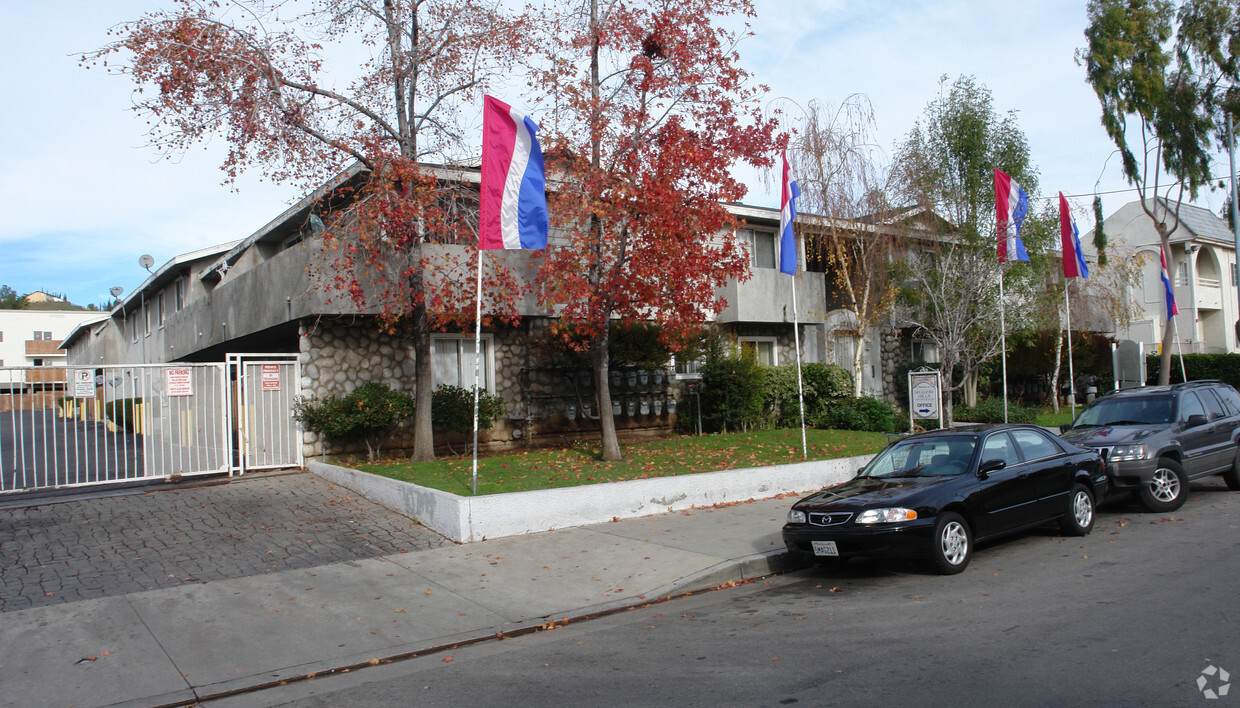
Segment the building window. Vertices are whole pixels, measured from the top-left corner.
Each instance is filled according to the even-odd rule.
[[[939,363],[938,351],[935,343],[928,340],[912,340],[911,361],[922,361],[930,363]]]
[[[1238,282],[1237,273],[1237,264],[1232,263],[1230,267],[1231,275],[1231,286],[1236,287]]]
[[[138,339],[138,323],[136,319],[128,321],[130,322],[131,343],[137,343]]]
[[[3,341],[3,331],[0,331],[0,343],[4,342]]]
[[[184,305],[185,295],[185,278],[178,278],[175,283],[175,311],[180,312]]]
[[[683,379],[692,379],[694,380],[702,378],[699,370],[706,360],[704,355],[694,360],[689,360],[672,356],[672,362],[674,369],[676,378]]]
[[[437,336],[432,339],[432,356],[434,383],[435,387],[446,385],[469,389],[473,388],[475,363],[473,337],[468,338],[461,336]],[[493,393],[494,389],[492,381],[493,364],[492,357],[492,337],[484,334],[481,343],[482,358],[479,373],[479,384],[481,389]]]
[[[165,320],[164,291],[161,290],[157,298],[157,306],[158,322],[159,328],[163,329]]]
[[[766,268],[773,269],[777,267],[776,245],[775,232],[746,229],[738,232],[739,237],[749,251],[751,268]]]
[[[36,367],[40,367],[44,366],[44,359],[40,358],[35,358],[31,364]]]
[[[143,322],[144,326],[143,333],[144,336],[149,336],[151,332],[151,313],[149,308],[145,303],[143,306]]]
[[[742,352],[747,354],[752,353],[759,364],[769,366],[775,366],[778,362],[777,343],[775,337],[740,337],[739,344]]]

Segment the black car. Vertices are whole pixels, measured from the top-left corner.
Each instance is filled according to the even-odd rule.
[[[1230,489],[1240,491],[1240,394],[1232,386],[1216,381],[1195,381],[1167,386],[1148,386],[1125,389],[1108,394],[1096,400],[1080,414],[1072,424],[1061,428],[1062,437],[1077,445],[1099,450],[1105,458],[1111,489],[1135,491],[1138,499],[1147,510],[1157,512],[1172,511],[1182,506],[1187,495],[1190,480],[1221,473]]]
[[[792,506],[781,535],[790,553],[821,562],[860,556],[898,556],[928,558],[936,570],[947,575],[960,572],[968,565],[975,542],[1057,521],[1065,534],[1086,535],[1093,528],[1096,500],[1106,493],[1107,478],[1099,452],[1077,447],[1034,425],[992,425],[931,432],[902,438],[885,447],[851,480],[806,497]]]

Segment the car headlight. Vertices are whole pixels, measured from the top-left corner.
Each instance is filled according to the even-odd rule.
[[[1128,444],[1115,446],[1107,457],[1107,461],[1129,461],[1145,459],[1147,455],[1147,450],[1145,444]]]
[[[806,514],[802,510],[792,509],[788,512],[787,523],[801,524],[806,523]]]
[[[893,508],[872,509],[862,512],[856,519],[856,524],[867,524],[890,523],[913,520],[917,519],[917,511],[910,509],[897,507]]]

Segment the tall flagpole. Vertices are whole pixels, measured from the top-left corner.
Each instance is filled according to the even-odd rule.
[[[797,309],[796,286],[796,276],[793,275],[792,299],[794,315],[794,337],[796,356],[798,387],[798,395],[800,415],[800,424],[803,453],[803,460],[808,460],[804,408],[802,373],[801,352],[799,336],[799,322]]]
[[[1008,423],[1008,399],[1006,365],[1006,341],[1005,310],[1003,276],[1004,263],[1000,261],[999,269],[1000,313],[1001,335],[1001,356],[1002,378],[1004,409],[1004,423]]]
[[[483,249],[479,248],[478,253],[477,278],[476,317],[474,348],[475,365],[474,370],[473,439],[472,472],[472,494],[477,495],[478,457],[479,417],[479,388],[481,353],[480,340],[481,333],[482,273],[482,265]]]
[[[1070,383],[1070,401],[1072,417],[1075,421],[1075,412],[1076,396],[1072,354],[1071,331],[1071,322],[1069,298],[1068,292],[1069,288],[1069,281],[1065,277],[1065,314],[1068,348],[1068,363]],[[1056,391],[1053,395],[1057,395]]]

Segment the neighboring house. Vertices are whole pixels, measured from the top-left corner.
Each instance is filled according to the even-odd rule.
[[[28,303],[63,303],[67,301],[64,298],[52,295],[42,291],[35,291],[25,296]]]
[[[1183,204],[1179,210],[1180,225],[1171,233],[1168,266],[1179,314],[1175,317],[1177,334],[1174,353],[1234,353],[1239,351],[1236,329],[1238,314],[1235,239],[1227,223],[1206,209]],[[1159,238],[1153,222],[1137,200],[1120,208],[1104,221],[1103,228],[1108,237],[1107,256],[1111,263],[1131,263],[1137,270],[1136,285],[1127,285],[1128,299],[1139,310],[1130,324],[1114,327],[1115,339],[1142,342],[1147,353],[1159,352],[1166,318],[1164,286],[1160,276]],[[1091,263],[1097,262],[1092,230],[1080,238]]]
[[[319,217],[336,188],[364,178],[364,171],[354,166],[244,240],[179,256],[159,269],[115,308],[107,320],[78,328],[65,342],[71,364],[151,363],[224,361],[228,355],[254,353],[298,355],[301,367],[300,392],[307,397],[341,396],[372,380],[413,393],[413,353],[407,340],[381,333],[372,313],[357,308],[341,293],[329,293],[310,275],[311,266],[323,266]],[[509,416],[488,434],[492,447],[552,434],[570,436],[596,434],[597,423],[577,415],[576,402],[590,400],[589,373],[548,366],[537,361],[530,342],[544,333],[554,318],[528,294],[519,304],[521,325],[484,329],[481,339],[481,386],[504,399]],[[799,271],[795,279],[777,271],[779,209],[733,205],[728,208],[748,222],[745,230],[718,238],[742,238],[750,247],[753,278],[722,288],[729,307],[717,318],[766,364],[795,363],[791,283],[797,284],[803,362],[824,360],[824,273]],[[617,429],[636,433],[674,425],[675,401],[685,401],[683,385],[696,377],[692,362],[677,362],[676,375],[639,377],[636,372],[622,371],[612,376],[613,402],[618,402]],[[472,334],[440,333],[432,337],[434,385],[472,386],[475,348]],[[487,258],[499,258],[529,278],[531,253],[492,251]],[[480,175],[475,168],[438,169],[441,179],[477,185]],[[323,441],[308,432],[302,448],[307,456],[324,452]],[[430,245],[427,253],[468,252],[466,246]],[[413,443],[411,434],[401,432],[385,447],[396,448]],[[565,237],[552,230],[550,247]]]
[[[61,342],[73,331],[84,323],[106,319],[106,315],[98,312],[74,310],[0,310],[0,366],[7,370],[0,373],[0,390],[63,389],[65,379],[63,371],[40,372],[16,367],[43,367],[63,365],[66,361],[66,352],[60,349]]]

